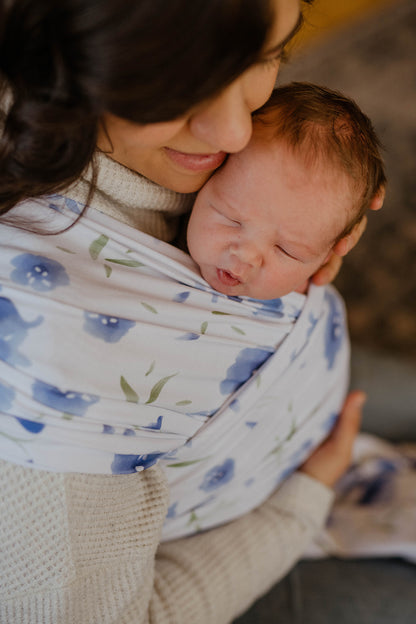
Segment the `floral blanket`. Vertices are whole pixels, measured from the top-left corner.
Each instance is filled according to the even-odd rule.
[[[343,303],[335,289],[311,287],[307,296],[294,293],[277,300],[263,301],[223,296],[209,287],[187,254],[90,208],[69,230],[82,205],[57,195],[22,203],[14,212],[14,218],[28,219],[47,235],[3,225],[0,229],[0,457],[8,461],[53,471],[113,474],[126,474],[162,463],[171,485],[171,503],[165,529],[165,539],[187,534],[230,520],[260,504],[328,433],[343,401],[348,383],[349,348]]]
[[[345,557],[400,557],[416,564],[416,444],[412,443],[393,444],[372,435],[362,433],[358,436],[354,449],[353,461],[351,467],[337,485],[335,502],[326,527],[307,550],[304,558],[317,558],[330,556]]]

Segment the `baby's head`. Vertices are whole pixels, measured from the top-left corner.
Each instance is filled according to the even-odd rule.
[[[350,250],[355,239],[351,234],[358,225],[375,195],[385,185],[385,175],[377,138],[369,120],[351,100],[334,91],[306,83],[295,83],[276,89],[269,101],[255,116],[253,136],[248,146],[241,152],[229,156],[222,168],[210,178],[197,197],[188,227],[188,247],[203,276],[210,285],[222,293],[233,296],[243,295],[260,299],[278,298],[294,290],[304,291],[309,278],[326,260],[335,246],[338,253],[345,254]]]

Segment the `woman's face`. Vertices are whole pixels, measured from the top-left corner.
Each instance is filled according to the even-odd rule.
[[[98,147],[121,164],[141,174],[160,185],[178,192],[187,193],[199,190],[215,169],[221,165],[227,154],[240,151],[247,145],[252,133],[251,113],[262,106],[269,98],[277,77],[282,49],[296,29],[300,18],[300,0],[272,0],[275,11],[275,21],[262,57],[262,61],[250,67],[216,97],[198,105],[181,118],[172,121],[140,125],[123,119],[108,113],[103,116],[103,128],[99,131]]]

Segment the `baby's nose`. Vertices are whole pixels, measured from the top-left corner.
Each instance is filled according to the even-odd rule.
[[[241,244],[231,246],[231,254],[238,259],[241,264],[246,266],[246,268],[250,267],[257,268],[261,265],[262,261],[262,255],[260,251],[255,244],[250,242],[246,242]]]

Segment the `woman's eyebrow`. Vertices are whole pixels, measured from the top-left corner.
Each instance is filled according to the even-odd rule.
[[[279,54],[279,52],[282,52],[285,47],[298,32],[301,28],[303,24],[304,20],[303,14],[301,12],[297,21],[295,25],[288,35],[278,44],[272,48],[265,51],[264,55],[270,56]]]

